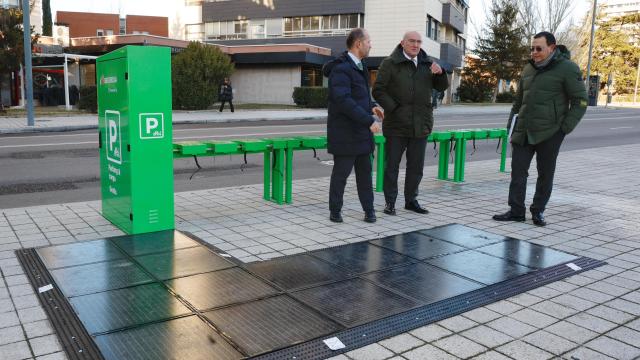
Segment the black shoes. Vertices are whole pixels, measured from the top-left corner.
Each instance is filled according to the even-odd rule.
[[[329,220],[335,223],[343,223],[344,221],[341,215],[341,212],[330,212],[330,215]],[[365,214],[364,221],[368,223],[375,223],[377,220],[376,216],[374,211],[368,211],[370,212],[365,212]]]
[[[383,212],[388,215],[396,215],[395,205],[390,203],[386,203]]]
[[[365,214],[364,221],[368,223],[375,223],[377,220],[375,213],[375,211],[371,210],[373,211],[369,211],[365,212]]]
[[[493,216],[493,220],[498,221],[511,221],[524,222],[525,220],[525,215],[519,216],[514,215],[511,211],[508,211],[502,214],[498,214]]]
[[[544,226],[547,224],[543,215],[543,213],[532,213],[532,219],[534,224],[538,226]]]
[[[420,205],[417,200],[414,200],[410,202],[405,204],[405,209],[408,210],[415,212],[419,214],[428,214],[429,212],[428,210],[420,206]]]

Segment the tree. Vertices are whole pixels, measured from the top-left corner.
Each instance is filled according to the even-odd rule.
[[[23,20],[22,11],[18,9],[0,9],[0,73],[16,72],[24,61],[24,45]],[[32,45],[37,42],[37,36],[32,36]]]
[[[50,0],[42,0],[42,5],[43,27],[43,35],[46,36],[52,36],[52,18],[51,13]]]
[[[595,35],[593,56],[591,69],[592,73],[601,75],[601,86],[604,87],[610,72],[614,80],[614,94],[628,94],[633,93],[635,84],[636,74],[638,63],[640,56],[640,47],[634,45],[632,37],[637,36],[637,30],[640,25],[640,15],[634,14],[635,16],[626,16],[618,17],[608,20],[603,20],[599,21],[598,28]]]
[[[593,47],[591,70],[591,75],[600,75],[600,89],[605,88],[609,73],[613,74],[614,94],[633,94],[638,65],[640,57],[640,47],[636,44],[640,44],[640,14],[633,14],[612,18],[606,18],[603,11],[599,11],[596,20],[596,30]],[[591,18],[591,10],[583,19],[581,27],[585,33],[579,38],[574,58],[581,68],[586,69],[588,61],[588,52],[590,40]]]
[[[475,57],[467,56],[465,60],[465,66],[462,71],[460,85],[457,90],[457,94],[461,102],[486,102],[491,100],[493,89],[497,86],[495,77],[484,69],[482,65],[481,60]]]
[[[229,77],[233,71],[233,65],[229,57],[216,47],[192,41],[185,50],[172,58],[172,78],[173,106],[177,109],[206,109],[217,99],[219,87],[225,77]]]
[[[494,76],[495,82],[495,87],[492,99],[495,102],[498,90],[497,84],[500,79],[511,80],[518,78],[528,53],[528,45],[525,41],[525,35],[523,27],[517,22],[518,12],[518,8],[515,2],[507,0],[493,0],[489,13],[487,26],[478,39],[474,53],[479,57],[483,68]]]
[[[569,17],[573,1],[571,0],[545,0],[541,1],[529,0],[516,0],[518,9],[518,15],[519,21],[524,29],[527,39],[532,38],[537,32],[546,31],[553,33],[558,41],[558,43],[562,43],[576,36],[568,30],[572,27],[571,23],[566,24],[566,21]]]

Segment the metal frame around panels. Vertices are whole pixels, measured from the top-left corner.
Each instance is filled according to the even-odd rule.
[[[56,284],[53,278],[36,252],[35,248],[15,250],[15,253],[25,272],[37,296],[49,319],[62,346],[70,360],[103,360],[104,358],[97,346],[74,311],[71,305]],[[53,289],[41,293],[38,288],[53,284]]]
[[[254,359],[265,360],[304,359],[323,359],[353,350],[414,329],[487,305],[562,279],[606,264],[605,262],[585,257],[581,257],[571,262],[582,269],[575,272],[565,264],[561,264],[526,274],[464,294],[366,324],[317,339],[262,355],[254,357]],[[332,351],[324,344],[323,340],[334,336],[338,337],[346,346],[343,350]]]

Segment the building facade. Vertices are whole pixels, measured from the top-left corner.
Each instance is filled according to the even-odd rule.
[[[367,63],[372,70],[372,77],[375,78],[377,66],[399,43],[406,30],[416,30],[423,35],[423,49],[443,66],[451,76],[452,89],[457,88],[460,70],[462,68],[466,44],[465,33],[467,24],[468,4],[463,0],[331,0],[319,1],[297,0],[235,0],[219,1],[211,0],[202,2],[202,41],[213,44],[230,45],[287,44],[303,43],[331,49],[332,55],[336,56],[345,49],[346,36],[352,28],[363,27],[369,31],[373,46]],[[300,82],[296,86],[322,86],[321,64],[289,64],[289,72],[299,73]],[[239,93],[238,101],[255,101],[259,98],[245,99]],[[258,75],[260,66],[256,65],[251,71]],[[452,92],[448,90],[445,99],[450,102]]]
[[[633,14],[640,13],[640,0],[605,0],[602,5],[602,10],[607,18],[610,18]]]
[[[119,14],[92,13],[82,12],[57,11],[55,21],[58,26],[63,25],[69,27],[69,37],[73,38],[84,37],[106,36],[134,34],[155,35],[157,36],[168,37],[169,33],[168,17],[132,15],[127,15],[121,18]]]

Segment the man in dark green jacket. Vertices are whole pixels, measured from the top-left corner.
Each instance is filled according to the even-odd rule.
[[[543,213],[551,195],[557,156],[564,137],[574,130],[586,111],[587,95],[579,67],[570,60],[569,51],[562,45],[556,46],[555,36],[548,32],[542,32],[535,35],[532,41],[531,54],[532,59],[524,67],[518,86],[517,94],[509,117],[508,128],[512,128],[511,141],[513,149],[511,179],[508,202],[510,210],[505,213],[492,216],[495,221],[525,221],[525,201],[528,172],[532,159],[535,153],[538,175],[535,194],[530,209],[534,225],[542,226],[547,225]]]
[[[376,81],[372,92],[375,99],[384,109],[385,117],[383,124],[383,133],[386,139],[385,149],[386,165],[384,177],[385,214],[395,215],[395,202],[398,194],[397,181],[400,161],[405,150],[407,160],[404,192],[405,198],[405,209],[422,214],[429,213],[417,202],[418,189],[423,173],[426,140],[433,127],[432,90],[445,91],[448,86],[448,78],[439,65],[428,58],[425,52],[421,49],[422,41],[421,36],[418,32],[412,31],[405,34],[403,39],[390,56],[383,61],[379,68]]]

